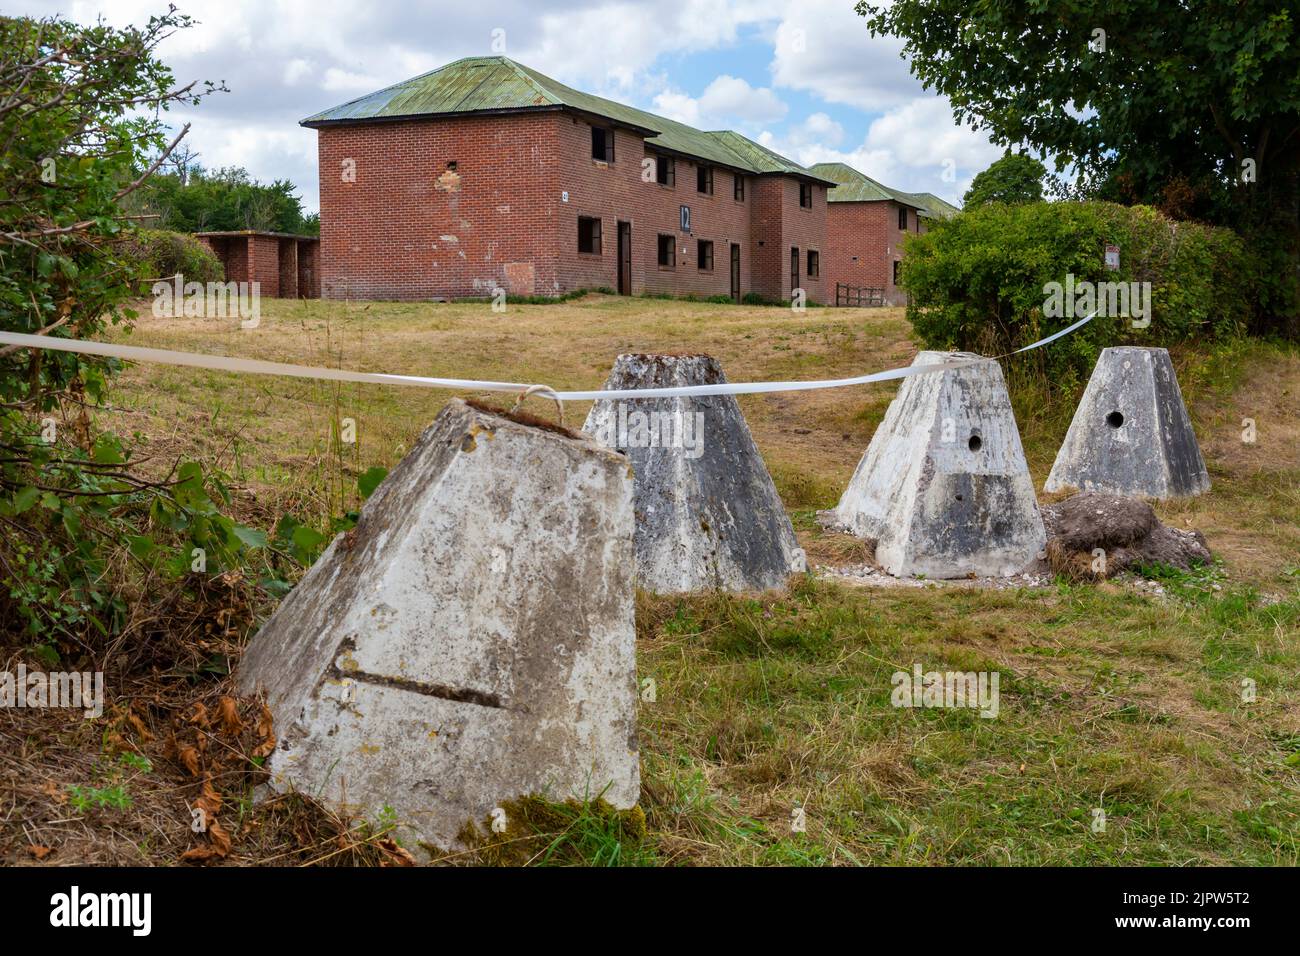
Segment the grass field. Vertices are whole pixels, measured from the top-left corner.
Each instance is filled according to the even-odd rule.
[[[1202,498],[1157,507],[1164,522],[1202,530],[1222,564],[1201,574],[1168,576],[1163,599],[1118,582],[1021,590],[859,587],[812,578],[760,597],[638,597],[639,676],[655,678],[658,700],[640,707],[645,839],[599,813],[580,809],[543,827],[525,859],[540,862],[783,864],[1297,864],[1300,851],[1300,355],[1268,344],[1244,343],[1209,350],[1191,345],[1174,355],[1215,487]],[[137,344],[374,371],[545,382],[556,387],[595,387],[621,351],[705,351],[717,356],[731,380],[852,376],[909,362],[917,348],[901,310],[783,309],[593,296],[551,306],[514,306],[498,315],[486,305],[265,301],[261,328],[244,331],[232,320],[142,318],[128,340]],[[318,524],[356,504],[355,477],[371,465],[394,465],[449,396],[413,387],[344,386],[139,365],[120,376],[101,423],[141,437],[153,468],[192,454],[228,471],[237,486],[236,510],[245,521],[269,528],[286,509]],[[812,561],[823,564],[860,560],[851,542],[818,531],[812,512],[835,503],[895,391],[888,385],[740,398],[741,406]],[[974,711],[897,709],[890,705],[891,674],[916,663],[926,670],[996,670],[1002,674],[1000,716],[982,720]],[[1052,396],[1013,363],[1005,364],[1031,470],[1040,488],[1071,417],[1075,396]],[[264,860],[261,843],[236,835],[231,862]],[[342,417],[356,421],[356,444],[337,441]],[[1258,442],[1240,441],[1242,418],[1257,421]],[[565,407],[566,422],[581,425],[586,404]],[[806,833],[791,832],[794,809],[805,811]],[[1254,703],[1241,699],[1247,678],[1258,686]],[[1107,815],[1103,832],[1092,827],[1097,807]]]

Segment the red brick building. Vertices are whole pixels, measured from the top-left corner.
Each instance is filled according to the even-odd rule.
[[[318,263],[320,241],[317,237],[264,231],[244,230],[243,231],[203,232],[194,235],[222,261],[226,281],[245,282],[260,282],[260,295],[287,298],[318,298],[320,294],[320,279]]]
[[[902,259],[902,240],[906,235],[925,232],[929,221],[954,215],[958,209],[930,193],[906,193],[886,187],[843,163],[822,163],[809,170],[836,183],[829,193],[827,218],[828,239],[823,272],[829,302],[835,303],[837,285],[859,288],[883,289],[885,304],[905,305],[906,293],[897,286],[899,264]]]
[[[593,95],[578,92],[505,57],[467,58],[301,121],[318,132],[321,232],[319,273],[324,297],[414,300],[492,295],[497,287],[517,295],[556,295],[583,288],[606,287],[625,294],[645,293],[790,299],[792,289],[804,289],[810,301],[834,300],[824,265],[827,248],[827,179],[732,131],[706,132]]]

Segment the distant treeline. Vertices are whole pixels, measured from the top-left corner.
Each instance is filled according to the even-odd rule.
[[[276,180],[268,185],[255,181],[243,167],[228,167],[210,170],[194,165],[175,171],[155,173],[140,190],[132,194],[131,212],[136,215],[154,215],[158,217],[141,222],[148,227],[185,232],[240,230],[251,229],[315,235],[319,233],[319,217],[316,213],[304,214],[296,186],[287,180]]]

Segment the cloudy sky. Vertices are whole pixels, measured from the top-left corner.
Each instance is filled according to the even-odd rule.
[[[179,80],[222,80],[231,92],[214,95],[198,108],[172,114],[175,124],[194,123],[189,139],[204,166],[243,165],[258,180],[286,178],[298,185],[306,209],[317,210],[316,133],[297,124],[308,115],[466,56],[503,53],[563,82],[707,129],[733,128],[806,165],[821,161],[842,160],[896,189],[932,192],[956,202],[973,176],[1001,154],[983,135],[955,124],[947,100],[920,89],[892,39],[871,37],[852,0],[593,0],[482,0],[470,3],[375,0],[173,0],[200,24],[165,41],[160,52]],[[167,4],[135,0],[8,0],[7,12],[140,24]]]

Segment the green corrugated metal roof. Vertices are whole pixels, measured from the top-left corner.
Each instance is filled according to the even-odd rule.
[[[619,103],[574,89],[505,57],[469,57],[301,120],[302,125],[310,127],[334,123],[488,111],[535,109],[568,109],[598,116],[647,132],[652,146],[753,173],[783,173],[815,179],[823,178],[735,132],[707,132]]]
[[[913,198],[923,209],[924,213],[932,218],[950,218],[960,212],[960,208],[931,193],[925,192],[919,193],[903,194]]]
[[[933,218],[949,218],[961,210],[931,193],[908,193],[887,187],[846,164],[837,162],[815,164],[809,170],[838,184],[828,192],[828,202],[893,201],[916,208],[924,215]]]

